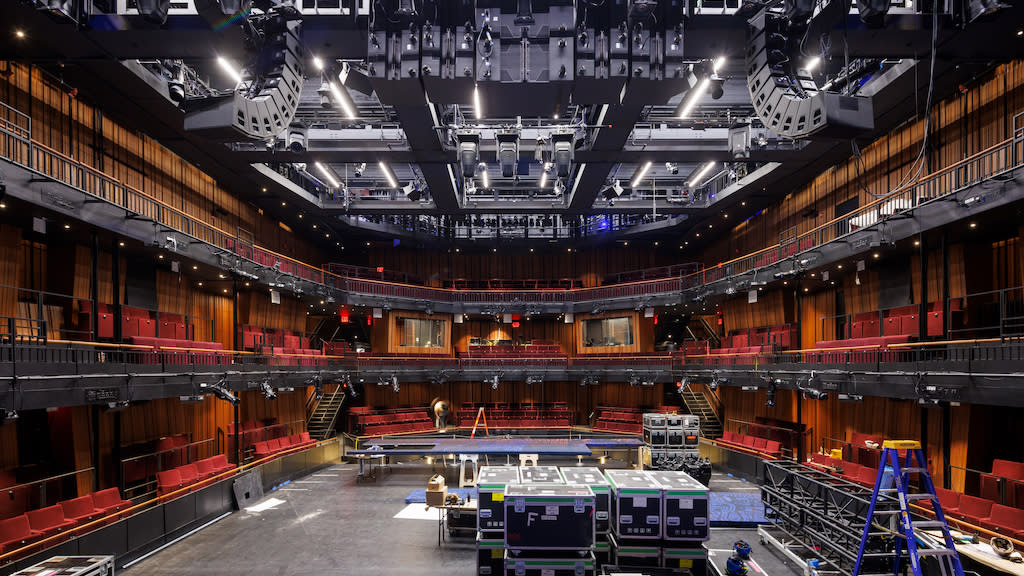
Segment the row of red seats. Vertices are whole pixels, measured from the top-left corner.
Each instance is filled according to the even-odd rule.
[[[989,499],[963,494],[959,492],[936,487],[936,492],[939,497],[940,504],[947,519],[960,520],[999,534],[1012,537],[1024,541],[1024,509],[998,504]]]
[[[218,455],[157,473],[157,495],[160,496],[190,486],[192,490],[202,487],[203,483],[213,477],[233,469],[234,465],[227,461],[226,455],[220,454]]]
[[[813,237],[805,237],[796,242],[792,242],[785,245],[767,250],[760,254],[755,260],[754,267],[759,268],[769,266],[780,260],[787,258],[796,254],[813,248],[815,243]]]
[[[887,336],[816,342],[815,347],[821,349],[845,348],[848,350],[838,350],[830,352],[808,352],[803,354],[803,361],[809,363],[875,363],[881,361],[899,361],[900,352],[896,349],[889,349],[890,345],[910,342],[910,337],[905,335]],[[868,349],[856,350],[850,350],[850,348],[863,348],[872,347]]]
[[[834,458],[828,455],[815,453],[810,455],[808,465],[828,472],[847,481],[867,487],[873,487],[877,479],[878,467],[863,466],[856,463]]]
[[[356,434],[371,435],[384,435],[402,433],[434,431],[434,423],[428,415],[427,407],[419,408],[403,409],[362,413],[356,415],[355,430]]]
[[[330,356],[344,356],[352,353],[353,351],[348,342],[342,341],[332,341],[330,342],[324,342],[324,354]]]
[[[257,442],[255,445],[255,458],[261,459],[289,450],[299,447],[308,447],[316,444],[316,441],[311,439],[308,432],[300,433],[285,437],[272,439],[265,442]]]
[[[767,347],[761,346],[746,346],[748,347],[726,348],[711,349],[709,352],[709,357],[704,359],[705,363],[717,365],[752,365],[757,363],[758,359],[757,355],[767,352]]]
[[[599,419],[595,421],[593,428],[596,431],[601,431],[634,434],[642,434],[642,423],[621,422]]]
[[[218,351],[223,350],[223,345],[218,342],[205,342],[143,336],[132,336],[128,338],[130,344],[152,347],[154,353],[141,352],[139,362],[145,364],[156,363],[179,364],[218,364],[230,359],[230,355]]]
[[[1024,463],[1005,460],[995,459],[992,465],[991,472],[981,474],[981,495],[985,498],[997,502],[1001,502],[1001,493],[1000,482],[1005,483],[1005,504],[1009,506],[1024,509]]]
[[[771,346],[777,349],[787,349],[796,344],[796,333],[797,329],[795,325],[786,324],[774,326],[739,330],[732,331],[730,335],[722,340],[722,348],[744,348],[750,346]]]
[[[758,437],[726,431],[716,442],[725,445],[731,448],[738,448],[745,451],[750,451],[774,458],[778,458],[782,456],[782,446],[780,442]]]
[[[274,347],[294,349],[309,349],[309,339],[298,332],[283,329],[267,328],[249,325],[243,325],[239,327],[243,349],[250,350],[256,350],[266,347]]]
[[[69,532],[75,528],[109,516],[109,523],[121,518],[120,512],[130,507],[132,502],[121,498],[119,490],[115,487],[61,502],[55,505],[35,510],[31,510],[24,514],[0,521],[0,554],[4,554],[33,544],[47,538]],[[31,549],[25,552],[35,551]]]
[[[123,339],[134,336],[147,337],[158,337],[183,340],[190,339],[184,315],[156,312],[124,305],[121,309],[121,330]],[[103,339],[114,339],[114,305],[105,303],[97,303],[97,337]],[[78,315],[79,327],[85,330],[92,326],[92,303],[88,300],[78,300]]]
[[[271,365],[291,366],[323,366],[327,365],[327,358],[320,358],[323,354],[322,350],[302,348],[265,347],[261,350],[262,355],[271,357],[270,362]]]

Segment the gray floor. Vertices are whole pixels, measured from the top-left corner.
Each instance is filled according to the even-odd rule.
[[[403,500],[412,490],[424,487],[432,467],[424,465],[394,467],[392,473],[383,475],[375,482],[356,483],[355,465],[339,465],[295,481],[267,495],[285,502],[272,509],[256,513],[241,511],[227,517],[196,534],[132,566],[127,573],[143,575],[215,575],[222,576],[247,575],[304,576],[312,574],[381,575],[407,574],[449,576],[471,576],[476,573],[475,542],[469,537],[449,539],[439,548],[436,521],[393,519],[406,505]],[[709,546],[713,560],[723,565],[734,540],[745,539],[754,547],[754,559],[764,572],[751,571],[751,576],[795,576],[799,574],[768,549],[759,545],[755,530],[715,529]],[[749,484],[740,485],[716,474],[712,481],[712,489],[757,489]]]

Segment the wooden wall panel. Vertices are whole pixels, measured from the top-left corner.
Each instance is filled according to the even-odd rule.
[[[0,280],[0,284],[7,286],[17,286],[16,282],[21,278],[21,267],[23,262],[21,256],[21,246],[22,242],[20,229],[6,224],[0,224]],[[16,317],[18,312],[17,299],[17,289],[0,287],[0,316],[11,317]]]
[[[777,290],[766,292],[760,292],[756,303],[750,304],[745,290],[740,296],[729,299],[723,302],[721,307],[725,321],[725,329],[726,333],[736,330],[785,324],[793,322],[794,318],[787,318],[785,312],[787,308],[784,301],[787,297],[791,298],[791,292],[787,290]]]
[[[835,315],[836,293],[832,289],[819,292],[811,293],[801,295],[800,304],[800,348],[805,349],[815,348],[815,343],[819,341],[836,339],[836,328]]]
[[[573,325],[564,323],[561,319],[536,319],[528,320],[524,317],[520,322],[520,328],[513,328],[511,324],[506,324],[492,320],[467,320],[460,324],[452,324],[454,348],[459,352],[465,352],[471,338],[494,339],[508,339],[526,344],[533,339],[544,340],[552,340],[558,342],[562,347],[563,352],[569,353],[573,347]]]

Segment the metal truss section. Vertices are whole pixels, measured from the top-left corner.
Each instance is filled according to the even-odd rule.
[[[795,462],[783,461],[765,461],[763,470],[761,491],[766,515],[788,533],[810,548],[818,550],[823,559],[848,576],[852,575],[871,499],[871,490]],[[892,573],[893,535],[889,531],[893,527],[882,527],[870,533],[866,547],[864,572],[874,574]],[[875,507],[876,514],[889,516],[894,523],[898,520],[899,503],[896,499],[880,495]]]

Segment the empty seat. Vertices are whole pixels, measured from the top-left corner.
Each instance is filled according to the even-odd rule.
[[[998,504],[993,504],[989,516],[981,520],[982,527],[995,532],[1013,537],[1019,537],[1019,535],[1024,534],[1024,509],[1020,509]]]
[[[74,528],[76,524],[73,520],[66,520],[59,504],[26,512],[32,530],[42,532],[45,539],[57,534],[67,532]]]
[[[103,515],[102,511],[95,508],[93,504],[91,494],[58,503],[61,509],[65,519],[73,521],[76,526],[87,524],[102,517]]]
[[[29,520],[25,514],[10,518],[0,521],[0,554],[5,554],[17,549],[25,547],[42,539],[44,536],[43,532],[31,528]]]
[[[195,464],[186,464],[175,469],[179,472],[182,485],[187,486],[198,482],[202,479]]]
[[[158,496],[173,492],[183,487],[184,485],[181,478],[180,472],[176,469],[157,472],[157,492]]]
[[[960,497],[959,508],[955,518],[968,522],[976,526],[981,526],[982,520],[989,517],[994,503],[990,500],[965,494]]]
[[[133,505],[131,501],[122,499],[118,487],[114,487],[96,492],[91,495],[94,508],[100,510],[103,515],[108,515],[125,510]]]

